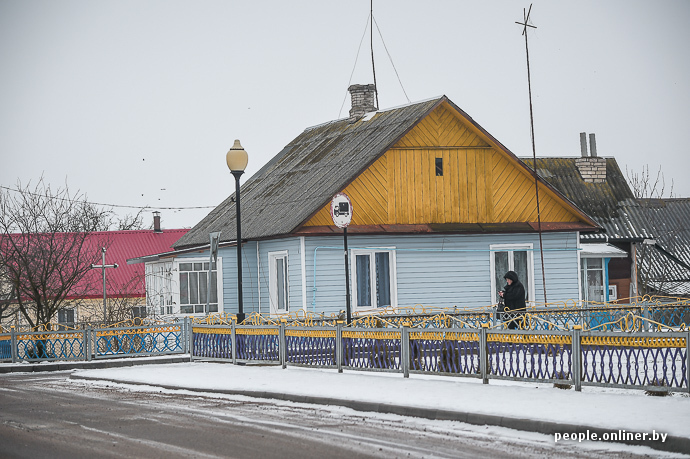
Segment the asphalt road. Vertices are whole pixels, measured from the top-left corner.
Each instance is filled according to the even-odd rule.
[[[579,457],[646,457],[625,449],[617,452],[591,448],[584,451],[579,444],[554,444],[547,436],[522,433],[506,429],[473,426],[451,421],[434,421],[391,415],[361,413],[345,408],[280,402],[236,396],[204,395],[174,391],[151,392],[140,389],[70,380],[68,372],[0,375],[0,458],[79,458],[108,457],[165,458],[302,458],[427,457]]]

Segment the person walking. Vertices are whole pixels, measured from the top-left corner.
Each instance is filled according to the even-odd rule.
[[[503,290],[498,293],[504,299],[505,307],[504,311],[506,312],[508,317],[514,319],[510,321],[508,328],[511,329],[519,329],[519,318],[526,312],[525,291],[524,286],[519,280],[516,272],[512,271],[508,271],[504,277],[507,283]]]

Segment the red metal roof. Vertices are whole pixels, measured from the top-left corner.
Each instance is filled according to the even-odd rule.
[[[171,229],[158,232],[150,230],[140,230],[96,232],[90,234],[86,244],[96,245],[106,237],[110,243],[107,249],[105,261],[107,265],[118,264],[118,268],[114,269],[110,268],[106,269],[107,296],[130,297],[145,297],[145,283],[144,278],[145,264],[126,264],[128,259],[169,251],[173,244],[190,229]],[[102,298],[102,269],[92,269],[92,275],[87,275],[74,291],[84,291],[84,287],[89,284],[93,285],[97,294],[85,296],[88,298]],[[101,258],[95,263],[101,265]]]

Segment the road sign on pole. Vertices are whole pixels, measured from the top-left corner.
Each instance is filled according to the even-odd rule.
[[[335,225],[338,227],[343,228],[344,240],[345,277],[346,281],[346,310],[347,324],[351,324],[350,286],[349,277],[349,260],[348,255],[347,228],[352,220],[353,210],[352,204],[348,196],[344,193],[337,193],[333,198],[331,204],[331,216]]]

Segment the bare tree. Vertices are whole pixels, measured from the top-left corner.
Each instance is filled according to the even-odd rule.
[[[626,168],[626,176],[630,185],[635,198],[655,198],[674,197],[673,187],[674,188],[673,178],[671,182],[668,196],[664,196],[666,191],[666,184],[664,175],[661,166],[655,175],[651,174],[648,165],[642,167],[642,172],[635,172]]]
[[[0,265],[4,266],[4,274],[14,296],[13,300],[24,318],[33,327],[40,324],[48,324],[69,297],[88,295],[93,287],[81,281],[91,269],[91,264],[99,261],[100,248],[110,245],[106,235],[96,241],[88,239],[92,233],[102,229],[109,212],[87,202],[83,194],[70,192],[68,187],[53,189],[40,178],[36,185],[17,183],[17,191],[0,189]]]

